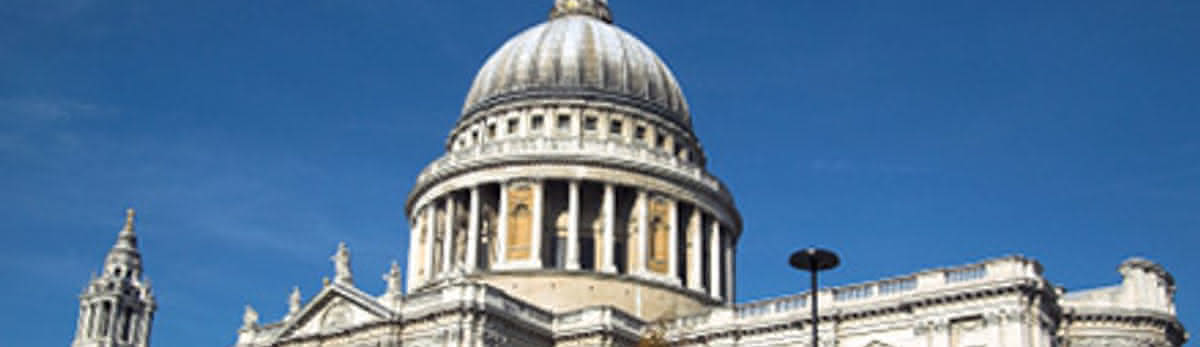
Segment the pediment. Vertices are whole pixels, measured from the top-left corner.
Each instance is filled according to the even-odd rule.
[[[892,345],[888,344],[878,341],[873,341],[864,346],[865,347],[892,347]]]
[[[388,319],[392,316],[392,312],[378,302],[372,297],[354,288],[337,285],[331,285],[316,296],[308,305],[303,308],[287,323],[280,336],[280,340],[294,337],[327,334],[370,323]]]

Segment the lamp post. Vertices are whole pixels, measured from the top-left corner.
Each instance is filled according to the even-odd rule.
[[[811,276],[811,288],[812,303],[811,307],[812,317],[812,347],[817,347],[818,339],[818,272],[833,269],[839,265],[839,259],[837,255],[831,251],[823,249],[813,248],[808,248],[796,252],[791,255],[789,259],[789,264],[793,267],[802,270],[810,272]]]

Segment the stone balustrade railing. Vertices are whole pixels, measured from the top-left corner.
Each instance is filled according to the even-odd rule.
[[[874,304],[881,301],[909,298],[928,293],[944,293],[951,289],[985,283],[1040,278],[1041,274],[1040,264],[1027,259],[1015,256],[990,260],[979,263],[950,268],[931,270],[911,275],[878,281],[831,288],[821,290],[819,298],[821,310],[864,304]],[[812,301],[809,292],[794,295],[757,301],[736,305],[733,310],[737,319],[754,319],[803,311]]]
[[[466,303],[473,303],[477,305],[486,306],[499,312],[504,312],[520,318],[527,322],[549,330],[554,322],[555,316],[550,312],[523,301],[512,298],[498,290],[481,285],[469,284],[471,285],[451,286],[432,289],[411,294],[405,297],[405,304],[401,314],[406,317],[420,316],[421,314],[454,307],[460,307]]]
[[[643,168],[672,174],[679,177],[687,178],[717,192],[724,197],[729,197],[728,190],[723,183],[708,173],[700,166],[687,160],[683,160],[665,151],[640,144],[611,139],[534,137],[496,140],[467,147],[447,153],[427,166],[418,176],[418,186],[447,172],[477,164],[493,162],[501,160],[526,158],[551,159],[555,158],[592,160],[631,164]]]

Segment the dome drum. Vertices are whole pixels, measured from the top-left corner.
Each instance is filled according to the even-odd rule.
[[[585,136],[604,138],[626,137],[628,141],[643,140],[634,138],[633,130],[639,126],[646,128],[650,136],[665,135],[672,140],[672,149],[689,150],[702,164],[703,156],[699,142],[689,127],[640,108],[617,102],[563,98],[562,99],[529,99],[499,104],[480,110],[473,116],[460,119],[451,132],[446,144],[448,151],[466,144],[481,143],[489,140],[519,136],[548,136],[552,137]],[[550,124],[539,133],[530,127],[534,117],[540,117],[544,120],[559,121],[566,116],[568,129],[555,129],[563,124]],[[614,123],[618,124],[616,129],[612,128]]]
[[[458,271],[492,277],[496,283],[509,283],[504,278],[523,273],[535,274],[547,271],[594,273],[609,278],[596,284],[610,289],[645,285],[641,281],[650,281],[673,289],[662,293],[694,306],[703,301],[721,301],[732,298],[733,249],[740,231],[704,205],[650,189],[655,185],[647,183],[622,185],[606,181],[576,178],[525,177],[515,176],[509,179],[462,184],[441,183],[445,190],[425,193],[411,212],[409,291],[425,288]],[[526,169],[512,168],[511,172],[531,172]],[[696,294],[710,299],[695,301]],[[567,307],[548,307],[558,311]],[[525,293],[536,296],[537,290]]]

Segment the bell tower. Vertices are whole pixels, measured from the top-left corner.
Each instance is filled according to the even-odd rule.
[[[142,274],[141,258],[137,245],[137,237],[134,231],[134,210],[129,208],[126,212],[125,224],[119,233],[115,244],[106,256],[101,276],[94,275],[79,297],[80,305],[78,323],[72,347],[149,347],[150,329],[156,306],[149,279]]]

